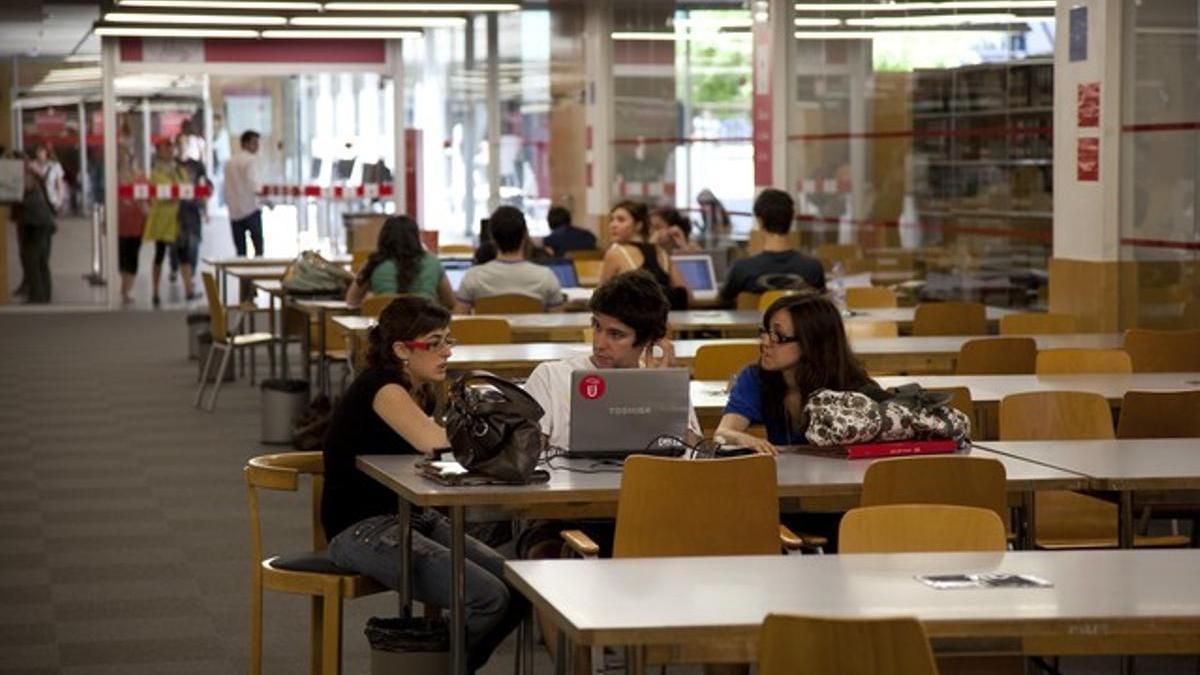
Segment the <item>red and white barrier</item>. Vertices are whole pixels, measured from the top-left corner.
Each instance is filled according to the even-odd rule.
[[[210,197],[212,193],[211,185],[205,184],[200,185],[169,183],[129,183],[118,185],[118,197],[124,199],[133,199],[141,201],[156,201],[186,199],[197,199]]]
[[[336,199],[352,199],[386,197],[394,196],[394,183],[368,183],[363,185],[353,186],[331,186],[288,184],[272,184],[263,186],[260,195],[271,197],[288,197],[295,198],[302,197]]]

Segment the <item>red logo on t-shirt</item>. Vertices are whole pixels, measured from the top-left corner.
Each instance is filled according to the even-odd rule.
[[[588,400],[595,400],[600,398],[604,395],[606,387],[605,381],[601,376],[594,374],[590,374],[585,376],[580,380],[579,389],[581,395]]]

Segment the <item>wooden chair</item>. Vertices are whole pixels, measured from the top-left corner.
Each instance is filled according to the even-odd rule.
[[[858,259],[863,257],[861,248],[855,244],[822,244],[817,246],[814,252],[816,257],[824,261],[832,263],[849,259]]]
[[[706,344],[699,347],[692,363],[692,378],[699,380],[728,380],[745,366],[757,362],[761,350],[757,343],[726,343],[724,344]]]
[[[852,320],[843,323],[847,337],[851,339],[858,338],[893,338],[899,335],[898,322],[890,320]]]
[[[758,669],[760,675],[938,675],[938,670],[925,632],[919,621],[913,618],[844,619],[771,614],[766,617],[760,634]]]
[[[1007,540],[1005,527],[999,516],[992,510],[984,508],[938,504],[896,504],[890,505],[854,508],[846,513],[839,524],[839,554],[971,551],[1006,551]]]
[[[1034,373],[1037,356],[1037,346],[1035,340],[1029,337],[998,337],[970,340],[966,341],[961,347],[956,360],[955,374],[962,375],[1029,374]]]
[[[360,315],[378,318],[382,312],[391,302],[397,298],[401,294],[381,294],[370,296],[364,299],[360,311]]]
[[[913,457],[878,460],[869,465],[864,475],[860,505],[865,507],[901,504],[927,504],[978,507],[992,511],[1004,522],[1008,519],[1006,472],[1003,464],[995,459],[965,455],[945,455],[941,456]]]
[[[505,294],[478,298],[474,301],[474,313],[479,314],[533,314],[545,312],[545,308],[542,300],[530,296],[519,294]]]
[[[450,333],[457,339],[460,344],[469,345],[496,344],[512,344],[512,333],[510,325],[507,320],[501,318],[487,317],[465,317],[457,316],[452,318],[450,326]]]
[[[761,294],[758,300],[757,310],[764,313],[774,302],[783,297],[795,294],[798,291],[792,290],[770,290]]]
[[[1100,394],[1084,392],[1051,391],[1016,394],[1004,397],[999,406],[999,434],[1001,440],[1114,439],[1112,418],[1108,401]],[[1044,548],[1096,548],[1117,546],[1117,505],[1102,500],[1068,491],[1043,491],[1035,494],[1035,509],[1037,545]],[[1141,547],[1187,545],[1188,538],[1180,536],[1139,536],[1134,537],[1134,546]]]
[[[1001,335],[1069,334],[1078,332],[1076,316],[1058,313],[1050,313],[1030,312],[1002,316],[999,321],[999,331]]]
[[[1135,372],[1191,372],[1200,371],[1200,330],[1157,330],[1134,328],[1126,331],[1122,348],[1130,354]]]
[[[1200,438],[1200,390],[1174,392],[1136,391],[1126,392],[1123,398],[1116,434],[1118,438]]]
[[[736,295],[735,306],[737,310],[757,310],[761,294],[744,291]]]
[[[917,304],[911,333],[916,336],[953,335],[987,335],[986,313],[984,305],[974,302],[936,302]]]
[[[438,255],[456,255],[473,256],[475,252],[475,247],[469,244],[440,244],[438,247]]]
[[[563,256],[569,260],[597,260],[602,261],[604,256],[605,251],[598,249],[575,250],[569,251]]]
[[[1035,372],[1039,375],[1101,373],[1133,373],[1132,361],[1128,353],[1120,349],[1055,348],[1040,351],[1037,355]]]
[[[845,275],[854,275],[873,272],[876,270],[875,260],[867,258],[846,258],[839,261],[842,266],[842,273]]]
[[[603,259],[598,259],[580,258],[573,261],[578,281],[581,287],[590,287],[598,285],[603,265]]]
[[[356,275],[360,272],[370,256],[374,252],[367,250],[356,250],[352,252],[351,271]]]
[[[951,394],[950,406],[959,410],[968,416],[974,426],[975,412],[972,398],[969,387],[960,386],[958,387],[932,387],[927,389],[927,391],[936,392],[942,392]]]
[[[868,287],[850,287],[846,289],[846,306],[850,309],[893,308],[898,306],[897,296],[890,288],[879,286],[872,286]]]
[[[238,316],[235,331],[230,331],[227,320],[227,309],[221,301],[215,278],[211,272],[202,272],[202,278],[209,307],[212,343],[200,373],[199,385],[194,402],[194,406],[210,412],[214,410],[221,385],[230,366],[232,354],[237,351],[267,346],[273,369],[274,353],[270,348],[276,341],[275,336],[268,332],[241,333],[245,315]],[[218,364],[214,374],[215,378],[208,402],[202,405],[204,394],[207,387],[211,367],[214,362]],[[252,362],[250,372],[250,385],[255,384],[255,374]],[[216,359],[217,352],[221,352],[220,361]]]
[[[311,596],[310,669],[313,674],[338,675],[341,671],[342,625],[342,599],[361,597],[387,590],[370,578],[336,567],[325,551],[325,538],[320,519],[323,478],[322,452],[296,452],[258,456],[250,459],[244,469],[249,505],[252,557],[251,598],[251,647],[250,668],[252,675],[261,675],[263,650],[263,589]],[[301,475],[311,476],[312,504],[311,512],[312,550],[299,553],[264,558],[258,489],[298,491]]]

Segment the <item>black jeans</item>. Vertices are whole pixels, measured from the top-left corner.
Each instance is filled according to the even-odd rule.
[[[55,228],[44,226],[19,226],[24,230],[22,260],[28,292],[28,303],[49,303],[51,299],[51,277],[49,265],[52,239]]]
[[[255,257],[264,257],[263,246],[262,212],[260,210],[244,218],[231,221],[231,229],[236,252],[238,257],[246,257],[247,251],[245,238],[248,232],[255,251]]]

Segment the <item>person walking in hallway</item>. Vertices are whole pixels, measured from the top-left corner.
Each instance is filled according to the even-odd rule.
[[[145,201],[122,197],[118,199],[118,265],[121,277],[121,292],[123,304],[127,305],[133,302],[132,291],[138,268],[138,260],[149,207]],[[135,168],[133,155],[123,150],[120,153],[118,172],[120,184],[128,184],[145,181],[144,175]]]
[[[22,245],[21,260],[26,277],[27,303],[49,303],[51,299],[51,279],[49,265],[52,237],[57,228],[54,213],[44,180],[35,163],[26,163],[23,197],[17,219],[18,229]]]
[[[228,207],[234,244],[238,257],[247,256],[246,235],[250,235],[256,258],[264,255],[263,244],[262,215],[257,196],[262,186],[257,154],[260,142],[260,134],[254,131],[245,131],[240,138],[241,151],[233,156],[225,167],[225,197]]]
[[[179,233],[179,224],[178,219],[179,199],[158,199],[152,202],[148,213],[144,236],[144,241],[154,241],[155,251],[152,272],[152,301],[155,308],[161,305],[160,284],[163,261],[169,248],[174,247]],[[156,156],[149,178],[150,182],[156,185],[185,184],[189,179],[187,172],[176,162],[173,143],[164,139],[156,147]]]

